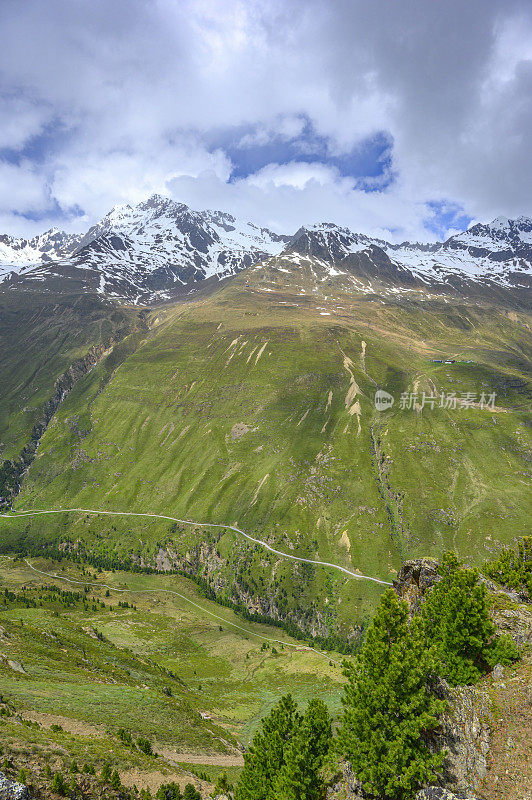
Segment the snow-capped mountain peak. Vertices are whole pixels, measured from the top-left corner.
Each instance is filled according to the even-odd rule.
[[[154,195],[141,203],[117,205],[84,235],[71,235],[53,228],[29,241],[0,235],[0,279],[8,277],[15,286],[18,272],[27,281],[53,282],[59,288],[70,283],[117,298],[144,302],[172,297],[177,291],[189,291],[204,280],[226,278],[247,267],[279,254],[314,259],[324,265],[334,265],[330,274],[350,274],[392,285],[433,285],[442,290],[461,291],[466,284],[491,284],[509,288],[530,286],[532,261],[532,219],[523,216],[513,220],[501,216],[487,224],[478,223],[443,242],[390,244],[327,221],[303,227],[290,237],[278,235],[267,229],[237,219],[229,213],[215,210],[196,211],[163,195]]]
[[[125,204],[116,206],[98,223],[81,236],[69,239],[67,234],[50,231],[32,241],[24,260],[12,258],[12,247],[0,253],[0,259],[6,262],[6,271],[21,271],[21,267],[32,264],[32,279],[43,280],[50,275],[60,278],[79,274],[79,279],[101,293],[133,299],[168,296],[177,287],[214,277],[223,278],[268,256],[279,253],[288,239],[253,224],[239,221],[229,214],[217,211],[195,211],[162,195],[154,195],[137,205]],[[43,263],[54,258],[54,265]]]

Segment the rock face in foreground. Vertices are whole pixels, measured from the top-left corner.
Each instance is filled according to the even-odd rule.
[[[478,800],[469,793],[461,793],[455,794],[441,787],[426,787],[417,793],[414,800]]]
[[[0,771],[0,800],[31,800],[30,795],[26,786],[20,783],[11,780]]]
[[[431,558],[424,558],[404,562],[393,585],[397,595],[407,603],[411,614],[418,613],[425,594],[433,585],[441,580],[441,576],[437,573],[439,562]]]
[[[491,718],[491,703],[487,692],[473,686],[451,687],[441,679],[436,693],[447,702],[447,709],[442,717],[440,730],[437,736],[437,748],[447,751],[444,767],[444,776],[446,785],[456,792],[458,797],[471,797],[469,793],[478,791],[487,773],[488,766],[487,761],[491,738],[491,730],[486,720]]]

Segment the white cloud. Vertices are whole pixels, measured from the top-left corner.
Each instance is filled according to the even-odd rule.
[[[311,170],[304,171],[309,165],[269,166],[261,171],[259,181],[256,175],[229,183],[208,171],[195,178],[185,177],[175,178],[168,183],[168,189],[173,197],[196,208],[205,207],[205,198],[209,198],[208,207],[223,210],[276,231],[293,233],[301,226],[322,221],[333,221],[357,231],[364,231],[374,236],[401,241],[406,238],[425,239],[431,238],[423,227],[423,220],[427,213],[426,206],[411,199],[397,186],[378,194],[357,190],[353,179],[340,177],[335,169],[324,168],[313,175]],[[394,219],[394,232],[389,231],[390,219]]]
[[[532,105],[532,8],[527,0],[441,0],[398,3],[393,0],[304,0],[91,0],[5,1],[0,5],[2,90],[0,94],[0,145],[21,152],[30,142],[32,162],[1,174],[0,201],[5,213],[41,210],[79,206],[87,215],[71,225],[94,221],[117,202],[134,201],[171,184],[174,194],[200,208],[220,205],[256,219],[262,212],[290,231],[296,218],[350,220],[353,228],[395,226],[410,236],[422,235],[428,200],[448,200],[462,205],[470,215],[482,218],[530,212]],[[223,152],[208,152],[214,131],[247,125],[241,144],[266,144],[276,137],[298,137],[307,119],[327,141],[330,154],[342,154],[380,130],[390,135],[394,186],[366,194],[326,164],[270,164],[245,180],[229,183],[230,165]],[[38,136],[48,131],[40,152]]]

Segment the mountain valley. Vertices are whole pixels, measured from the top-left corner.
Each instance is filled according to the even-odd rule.
[[[289,688],[301,703],[317,693],[338,720],[343,682],[340,661],[357,655],[386,585],[396,581],[406,561],[454,552],[465,564],[479,568],[530,531],[530,369],[532,345],[528,293],[532,259],[531,222],[525,218],[481,224],[438,245],[389,244],[324,222],[284,237],[217,212],[198,212],[156,196],[136,207],[117,208],[77,240],[56,233],[22,245],[3,242],[4,281],[0,284],[1,346],[0,476],[2,580],[10,595],[0,626],[0,678],[8,709],[16,709],[11,732],[23,747],[43,747],[43,731],[22,728],[18,717],[44,725],[62,716],[56,742],[75,758],[103,762],[102,739],[123,774],[156,772],[150,757],[120,740],[118,724],[105,724],[82,691],[84,669],[91,670],[100,709],[117,709],[123,698],[120,727],[142,734],[142,715],[164,707],[170,723],[147,731],[160,752],[157,769],[182,781],[195,752],[195,770],[215,777],[226,759],[231,776],[240,774],[242,746],[248,746],[262,718]],[[38,595],[51,583],[81,593],[66,615],[56,595]],[[41,670],[39,663],[50,633],[64,644],[64,654]],[[83,749],[67,725],[74,717],[99,732]],[[60,682],[68,681],[71,702],[55,700]],[[208,780],[188,775],[206,796]],[[91,664],[70,655],[82,646]],[[107,516],[98,512],[134,512],[140,516]],[[138,691],[143,703],[138,711],[130,698]],[[33,509],[64,513],[23,516]],[[384,410],[376,401],[382,392],[389,400]],[[156,586],[180,596],[158,595]],[[170,684],[173,700],[160,692]],[[127,604],[115,605],[121,591]]]

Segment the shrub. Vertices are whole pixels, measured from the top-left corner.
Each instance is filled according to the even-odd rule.
[[[151,743],[146,739],[142,737],[139,737],[136,742],[138,749],[147,755],[154,755]]]
[[[488,665],[493,668],[497,664],[501,664],[504,666],[509,666],[520,658],[519,648],[508,634],[504,634],[500,636],[488,650],[486,657]]]
[[[109,782],[112,789],[117,790],[122,786],[120,776],[117,770],[115,769],[112,773],[110,777],[110,781]]]
[[[523,537],[517,541],[516,548],[505,548],[497,558],[486,563],[483,568],[485,574],[502,585],[519,590],[526,590],[532,599],[532,537]]]
[[[185,787],[183,795],[183,800],[202,800],[200,794],[193,785],[189,783]]]
[[[155,796],[156,800],[182,800],[183,796],[177,783],[173,782],[161,785],[157,791]]]
[[[64,779],[62,774],[58,771],[53,777],[51,783],[51,790],[62,796],[66,795],[67,791],[67,786]]]
[[[227,771],[223,771],[225,772],[220,773],[218,777],[213,791],[211,795],[213,798],[219,795],[226,795],[233,790],[233,786],[230,782],[227,775]]]

